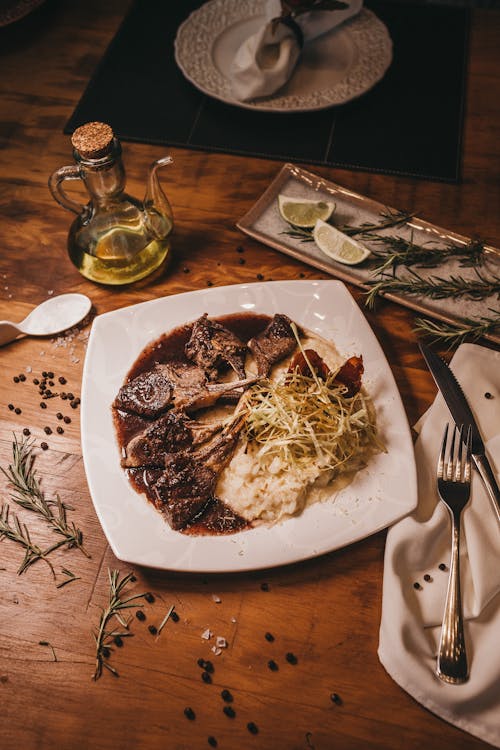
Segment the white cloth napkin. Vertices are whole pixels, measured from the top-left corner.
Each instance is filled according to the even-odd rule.
[[[271,95],[285,84],[290,77],[300,56],[301,49],[296,34],[286,25],[279,23],[273,31],[271,20],[280,16],[281,10],[280,0],[267,0],[265,7],[266,22],[263,27],[244,41],[237,51],[230,68],[229,75],[233,95],[239,102]],[[350,3],[348,8],[342,10],[324,11],[316,11],[299,15],[296,21],[302,32],[305,43],[329,31],[360,11],[363,0],[345,0]]]
[[[442,396],[438,394],[433,404],[415,427],[419,435],[415,448],[418,476],[418,505],[414,513],[393,526],[388,532],[385,555],[382,612],[378,655],[382,664],[393,679],[424,706],[447,721],[495,746],[500,748],[500,527],[477,472],[473,471],[471,499],[462,516],[461,557],[461,583],[465,624],[465,635],[470,671],[469,681],[462,685],[446,685],[434,674],[448,579],[451,544],[451,523],[447,509],[438,498],[436,483],[436,467],[445,424],[453,421]],[[477,345],[463,344],[457,351],[450,365],[461,384],[480,427],[488,456],[498,480],[500,467],[500,353]],[[439,569],[440,563],[446,563],[446,572]],[[424,575],[431,575],[431,581],[424,581]],[[414,589],[414,582],[421,584],[421,589]],[[487,399],[484,393],[490,393],[494,398]]]

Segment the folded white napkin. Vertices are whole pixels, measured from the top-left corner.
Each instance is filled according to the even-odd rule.
[[[300,56],[301,46],[295,32],[290,28],[282,23],[277,24],[274,30],[271,20],[280,16],[281,10],[280,0],[267,0],[265,7],[266,22],[262,28],[244,41],[237,51],[229,72],[233,96],[240,101],[271,95],[285,84],[290,77]],[[360,11],[363,0],[345,0],[350,3],[348,8],[342,10],[324,11],[316,11],[299,15],[296,21],[302,33],[304,44],[329,31]]]
[[[445,424],[453,421],[442,396],[438,394],[433,404],[415,427],[419,435],[415,448],[418,476],[419,501],[415,512],[392,527],[388,532],[385,555],[382,612],[378,655],[382,664],[395,681],[429,710],[455,725],[495,746],[500,747],[500,527],[477,472],[473,472],[471,499],[462,516],[461,557],[461,584],[465,624],[464,628],[470,673],[469,681],[462,685],[446,685],[435,674],[436,661],[449,572],[451,529],[449,513],[438,497],[436,485],[436,467]],[[500,467],[500,353],[477,345],[463,344],[457,351],[450,365],[461,384],[480,427],[488,455],[498,480]],[[441,563],[446,563],[446,571],[439,569]],[[432,580],[426,581],[423,575],[429,575]],[[484,393],[490,393],[493,398],[486,398]],[[413,588],[417,581],[421,589]]]

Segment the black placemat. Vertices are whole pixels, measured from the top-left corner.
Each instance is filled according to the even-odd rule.
[[[227,105],[202,94],[185,79],[175,63],[173,45],[178,25],[202,2],[195,0],[173,3],[154,0],[136,0],[113,40],[64,130],[67,134],[86,121],[99,120],[108,122],[121,139],[300,162],[427,178],[453,182],[459,179],[469,12],[466,8],[397,4],[370,0],[366,3],[388,27],[394,46],[394,60],[384,79],[369,92],[355,101],[319,112],[282,114],[250,111]]]

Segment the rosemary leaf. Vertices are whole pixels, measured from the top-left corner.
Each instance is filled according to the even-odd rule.
[[[459,345],[465,341],[476,341],[487,334],[495,332],[500,332],[500,312],[489,308],[492,314],[491,316],[481,316],[477,318],[466,318],[455,324],[434,321],[423,318],[415,318],[415,324],[414,331],[436,342],[448,344],[448,349]]]
[[[160,624],[158,628],[158,634],[159,636],[161,632],[171,615],[174,610],[175,606],[176,605],[172,605],[168,611]]]
[[[357,226],[353,226],[348,224],[336,227],[342,232],[350,236],[370,234],[372,232],[378,231],[407,223],[413,218],[414,214],[404,211],[387,209],[385,212],[380,213],[381,221],[372,223],[367,222]]]
[[[124,627],[128,629],[129,622],[124,621],[120,614],[122,610],[134,606],[131,602],[145,597],[146,593],[135,595],[122,600],[122,593],[133,577],[133,573],[129,573],[120,579],[120,571],[115,569],[111,570],[108,568],[109,589],[107,606],[101,610],[101,614],[98,626],[94,634],[94,638],[96,646],[96,664],[93,676],[94,682],[101,677],[103,668],[108,669],[114,676],[119,677],[118,672],[107,661],[112,640],[116,637],[132,637],[132,633],[112,629],[107,628],[114,617]]]

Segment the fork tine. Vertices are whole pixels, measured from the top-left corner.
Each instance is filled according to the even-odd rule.
[[[455,470],[454,481],[458,482],[462,481],[462,476],[465,472],[465,465],[463,465],[463,426],[461,424],[459,434],[459,442],[458,453],[456,462],[455,466]]]
[[[453,475],[454,456],[455,450],[455,445],[457,429],[455,425],[454,428],[451,443],[449,451],[448,460],[446,466],[445,480],[452,481]]]
[[[447,439],[449,427],[449,423],[447,423],[444,432],[441,450],[438,462],[437,474],[438,478],[443,479],[444,477],[444,463],[446,448]]]
[[[466,444],[466,459],[464,471],[464,481],[470,482],[471,478],[471,454],[472,436],[472,432],[470,424],[467,431]]]

